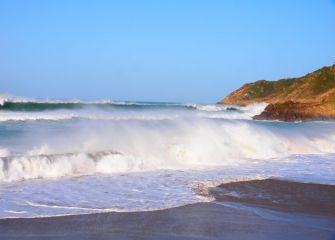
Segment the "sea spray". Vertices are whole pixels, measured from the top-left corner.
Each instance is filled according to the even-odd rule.
[[[253,121],[233,120],[218,120],[199,118],[194,119],[185,119],[158,121],[99,121],[82,121],[71,124],[62,132],[55,132],[51,135],[42,131],[33,137],[31,132],[27,132],[26,138],[36,141],[35,146],[19,154],[12,154],[7,150],[1,150],[6,154],[0,158],[0,180],[8,182],[39,178],[54,178],[84,175],[122,173],[162,170],[167,169],[179,170],[192,169],[202,169],[215,166],[240,166],[249,161],[276,161],[276,159],[296,154],[316,154],[335,153],[335,129],[332,123],[307,123],[296,126],[289,124],[267,123],[265,124]]]

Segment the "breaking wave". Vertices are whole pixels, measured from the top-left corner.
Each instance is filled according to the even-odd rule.
[[[83,111],[79,112],[61,111],[56,111],[54,112],[50,111],[45,112],[37,112],[32,113],[20,112],[0,113],[0,122],[25,121],[59,121],[80,119],[95,120],[112,120],[116,121],[125,120],[135,120],[150,121],[171,120],[177,118],[178,116],[174,114],[120,114],[122,113],[116,114],[111,114],[104,112],[93,112]]]
[[[90,125],[84,125],[76,124],[71,128],[50,136],[49,134],[40,137],[43,144],[36,143],[32,150],[21,153],[12,153],[7,149],[2,149],[0,159],[0,181],[8,182],[40,178],[55,178],[59,177],[98,174],[123,173],[143,171],[151,171],[167,169],[195,169],[218,166],[242,166],[251,161],[273,161],[294,154],[316,154],[335,153],[335,128],[334,123],[317,124],[313,123],[287,124],[269,123],[265,124],[252,121],[242,121],[234,120],[216,121],[208,119],[194,119],[192,120],[180,120],[169,122],[135,122],[130,124],[124,121],[113,123],[107,122],[102,125],[95,122]]]

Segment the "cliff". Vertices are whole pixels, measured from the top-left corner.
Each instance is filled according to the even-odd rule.
[[[263,113],[254,117],[256,119],[263,119],[276,120],[291,121],[335,118],[335,65],[329,67],[325,67],[301,77],[295,78],[282,79],[277,81],[270,81],[262,80],[246,84],[230,94],[219,102],[219,104],[229,104],[246,105],[259,102],[265,102],[269,103]]]

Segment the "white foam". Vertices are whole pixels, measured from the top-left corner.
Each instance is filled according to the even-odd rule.
[[[5,148],[0,148],[0,158],[4,157],[8,157],[10,154],[9,150]]]
[[[66,138],[62,137],[65,132],[59,131],[59,135],[55,134],[48,138],[41,134],[43,144],[27,150],[24,154],[11,156],[6,149],[0,162],[0,180],[8,182],[39,178],[57,178],[67,176],[89,175],[102,173],[106,174],[151,171],[166,169],[198,169],[216,166],[240,166],[249,161],[276,161],[276,158],[280,158],[294,154],[319,154],[335,152],[335,129],[333,124],[304,124],[299,128],[288,129],[284,126],[278,129],[276,125],[266,125],[251,121],[213,121],[209,119],[181,119],[170,122],[135,122],[129,123],[125,121],[113,122],[105,122],[101,124],[83,122],[74,125],[70,132],[66,130]],[[100,153],[95,157],[91,154],[96,152]],[[108,150],[106,155],[102,150]]]
[[[196,109],[203,111],[214,112],[223,111],[227,110],[227,106],[221,105],[209,105],[211,104],[203,105],[199,104],[195,104],[192,106]]]
[[[0,112],[0,122],[23,121],[60,121],[76,119],[102,120],[113,120],[117,121],[124,120],[136,120],[151,121],[172,120],[179,117],[175,114],[166,115],[164,114],[152,114],[154,115],[146,114],[121,114],[117,115],[105,113],[99,112],[101,113],[94,114],[87,112],[88,113],[77,111],[78,112],[64,111],[48,111],[44,112]]]
[[[240,107],[241,110],[247,112],[250,116],[254,116],[259,114],[264,110],[267,105],[267,103],[263,102],[262,103],[258,103],[252,104],[245,106]]]
[[[35,100],[27,98],[21,97],[17,97],[10,94],[5,93],[1,93],[3,94],[0,94],[0,106],[3,106],[5,102],[11,101],[12,102],[26,102],[33,101]]]
[[[125,101],[118,101],[109,99],[91,100],[67,99],[69,100],[55,99],[51,99],[47,98],[43,99],[28,98],[28,97],[15,96],[11,94],[6,93],[2,93],[1,95],[0,93],[0,106],[2,106],[5,102],[22,103],[29,103],[27,102],[36,103],[42,103],[59,104],[63,103],[64,104],[88,104],[86,105],[93,104],[108,104],[121,105],[125,105],[129,106],[134,105],[153,106],[157,106],[157,103],[153,102],[152,103],[148,102]],[[182,106],[184,104],[174,103],[165,103],[168,105],[173,106],[177,106],[181,105]]]
[[[298,181],[317,182],[328,184],[334,184],[335,180],[333,172],[334,166],[334,155],[324,156],[316,155],[310,156],[301,155],[282,158],[275,161],[245,162],[241,165],[217,167],[212,169],[179,171],[170,170],[123,174],[83,176],[79,178],[64,178],[47,181],[27,181],[3,184],[0,185],[0,218],[25,217],[42,217],[116,211],[117,212],[147,211],[180,206],[193,203],[211,201],[212,199],[197,195],[198,191],[206,190],[210,186],[215,186],[223,182],[258,179],[273,177]]]
[[[0,122],[17,121],[28,121],[45,120],[52,121],[67,120],[72,119],[76,117],[76,115],[72,113],[63,113],[37,112],[28,113],[26,112],[10,112],[6,111],[4,112],[0,112]]]

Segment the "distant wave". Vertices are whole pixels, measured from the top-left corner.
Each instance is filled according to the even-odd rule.
[[[192,106],[188,104],[176,103],[152,102],[146,102],[124,101],[115,101],[107,99],[103,100],[92,101],[74,100],[38,100],[27,98],[20,97],[16,97],[9,95],[0,95],[0,110],[13,111],[37,111],[58,110],[65,109],[72,110],[81,109],[86,107],[99,108],[108,108],[112,107],[117,108],[131,108],[135,109],[142,108],[148,108],[171,107],[181,107],[192,108]]]
[[[123,111],[122,109],[116,110],[100,109],[102,108],[94,109],[74,109],[35,111],[0,111],[0,122],[34,121],[60,121],[81,119],[94,120],[106,120],[115,121],[128,120],[151,121],[173,120],[177,119],[198,118],[223,119],[250,119],[255,115],[262,111],[264,105],[257,105],[255,106],[241,107],[237,110],[225,110],[217,111],[201,110],[193,109],[195,110],[177,111],[179,109],[167,107],[164,111],[160,110],[140,111],[135,110],[131,111]]]
[[[81,101],[4,101],[0,106],[0,110],[15,111],[28,111],[26,112],[35,111],[60,110],[60,109],[75,110],[86,108],[88,107],[105,109],[110,108],[126,108],[130,109],[147,108],[175,107],[188,107],[188,106],[180,104],[156,103],[151,103],[129,102],[116,102],[104,100],[105,101],[96,101],[88,102],[90,101],[85,102]]]
[[[242,108],[235,106],[231,106],[203,104],[188,104],[180,103],[140,102],[121,102],[108,100],[96,101],[61,101],[57,100],[53,101],[35,101],[29,100],[25,101],[19,100],[20,101],[12,100],[2,100],[0,106],[0,110],[15,111],[28,111],[26,112],[35,111],[60,110],[61,109],[76,110],[86,108],[88,107],[105,109],[112,108],[126,108],[130,109],[151,108],[181,108],[192,109],[211,112],[226,111],[240,111]]]
[[[17,97],[5,96],[0,96],[0,122],[17,121],[60,121],[76,119],[105,120],[168,120],[187,117],[196,117],[222,119],[250,119],[264,110],[266,103],[262,103],[246,106],[223,105],[211,104],[177,103],[151,102],[136,102],[104,100],[94,101],[66,100],[37,100]]]
[[[230,105],[205,104],[183,103],[155,102],[145,102],[123,101],[102,100],[94,101],[70,100],[38,100],[26,98],[19,97],[15,97],[8,95],[0,95],[0,111],[18,111],[31,112],[59,110],[65,109],[66,110],[79,110],[85,108],[98,108],[107,110],[112,108],[121,109],[134,109],[132,110],[151,108],[172,108],[191,109],[208,112],[235,111],[244,111],[245,107]]]
[[[240,107],[229,105],[222,105],[204,104],[192,104],[188,105],[185,105],[191,107],[198,110],[210,112],[230,111],[241,111]]]
[[[0,112],[0,122],[7,122],[30,121],[58,121],[83,119],[84,120],[95,120],[126,121],[130,120],[147,121],[158,121],[178,119],[178,115],[170,114],[169,115],[165,114],[156,114],[158,115],[150,114],[152,115],[146,114],[118,114],[120,115],[114,114],[103,113],[75,112],[69,112],[59,111],[53,112],[47,111],[49,112],[36,112],[32,113],[22,112],[16,112],[8,114],[6,113],[4,114]]]

